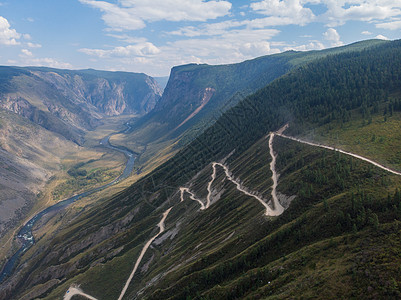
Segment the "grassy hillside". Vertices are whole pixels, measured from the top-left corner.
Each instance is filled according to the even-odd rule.
[[[226,192],[213,209],[218,211],[214,216],[219,216],[218,221],[212,217],[205,222],[207,228],[213,231],[206,236],[202,230],[202,217],[197,221],[198,227],[189,229],[192,243],[179,249],[179,254],[175,255],[174,266],[197,253],[201,256],[163,277],[145,291],[149,299],[177,299],[203,299],[264,298],[270,296],[281,298],[319,295],[320,299],[363,296],[371,283],[371,297],[396,295],[400,292],[396,287],[401,279],[397,272],[397,253],[389,249],[381,253],[394,262],[384,266],[379,256],[384,247],[369,249],[362,245],[369,242],[372,246],[383,241],[388,245],[392,238],[383,238],[382,233],[397,235],[397,220],[401,219],[398,196],[394,195],[396,187],[400,187],[400,178],[386,174],[356,160],[324,150],[318,150],[280,139],[275,145],[281,164],[280,191],[285,194],[297,196],[287,211],[281,216],[275,219],[260,221],[261,214],[250,214],[247,218],[237,219],[238,215],[247,211],[247,206],[236,209],[232,206],[242,199]],[[165,269],[166,261],[171,261],[170,254],[161,257],[157,267]],[[201,242],[211,246],[216,240],[214,249],[207,251],[196,246]],[[228,237],[231,231],[235,234],[227,241],[219,241],[217,237],[225,232]],[[377,261],[377,266],[363,264],[368,258]],[[142,286],[154,277],[154,273],[142,280]],[[185,234],[181,232],[174,243],[179,244]],[[367,268],[370,275],[359,276]],[[191,238],[201,233],[203,239]],[[244,164],[240,159],[233,164]],[[235,213],[227,211],[228,205]],[[228,226],[234,222],[234,228]],[[400,243],[398,238],[394,243]]]
[[[219,172],[213,189],[222,196],[207,211],[199,211],[199,205],[188,197],[180,204],[177,190],[170,201],[146,217],[146,212],[152,207],[136,202],[131,225],[94,247],[89,251],[72,253],[67,260],[64,254],[62,268],[76,264],[80,266],[73,275],[50,294],[46,299],[58,299],[72,283],[80,283],[85,292],[102,299],[116,299],[146,240],[154,234],[162,211],[169,206],[175,205],[166,222],[167,230],[146,254],[140,270],[132,282],[127,299],[134,297],[139,291],[145,299],[202,299],[263,298],[273,296],[280,298],[320,295],[321,299],[363,296],[368,288],[371,298],[398,295],[397,285],[401,280],[398,273],[398,251],[393,251],[399,243],[397,221],[401,218],[400,201],[396,189],[401,187],[401,179],[358,160],[326,150],[322,150],[278,138],[274,145],[277,154],[280,177],[279,192],[283,195],[296,196],[289,207],[281,217],[273,218],[263,216],[263,208],[257,201],[238,192],[230,182],[223,182],[223,173]],[[268,168],[269,159],[267,140],[263,138],[229,165],[231,171],[252,189],[268,195],[271,182]],[[64,252],[88,239],[93,239],[102,219],[87,214],[85,221],[63,232],[61,239],[54,242],[51,253],[43,253],[41,257],[52,257],[65,246],[60,245],[61,240],[66,240],[68,245]],[[209,165],[187,183],[195,194],[204,199],[207,183],[210,179],[211,169]],[[116,230],[127,216],[119,215],[119,221],[107,226]],[[30,278],[47,271],[40,269],[34,271]],[[81,227],[88,228],[84,234],[77,231]],[[383,257],[393,263],[383,265]],[[368,260],[376,261],[374,265],[365,265]]]

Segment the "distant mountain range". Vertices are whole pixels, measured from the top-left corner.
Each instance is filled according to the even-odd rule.
[[[90,70],[73,71],[43,68],[36,68],[0,67],[0,74],[1,78],[0,85],[0,108],[12,111],[25,117],[47,129],[56,132],[77,143],[82,143],[82,130],[93,129],[103,116],[119,115],[123,113],[129,113],[142,115],[152,110],[155,105],[161,97],[162,90],[154,79],[144,74],[117,72],[110,72]]]

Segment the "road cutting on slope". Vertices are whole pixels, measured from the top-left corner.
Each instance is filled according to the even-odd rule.
[[[171,207],[164,212],[161,220],[158,224],[159,232],[148,241],[143,248],[128,279],[125,284],[118,299],[121,300],[124,296],[132,280],[134,275],[136,272],[141,261],[147,250],[151,244],[160,234],[164,232],[165,228],[164,223],[168,215],[173,207]],[[64,296],[63,300],[70,300],[73,296],[78,295],[85,297],[91,300],[97,300],[96,298],[83,292],[82,290],[72,285],[67,291]]]
[[[269,148],[272,159],[270,166],[272,173],[273,186],[271,194],[274,208],[270,207],[265,200],[253,193],[247,191],[245,187],[239,182],[234,179],[227,166],[221,163],[215,162],[212,163],[212,172],[211,179],[208,183],[207,189],[208,193],[205,204],[192,193],[189,188],[181,187],[179,188],[180,194],[180,202],[184,202],[184,194],[187,193],[190,195],[190,199],[199,203],[201,210],[205,210],[211,206],[212,185],[217,175],[217,166],[220,166],[224,171],[227,179],[236,185],[237,190],[249,196],[254,198],[262,204],[266,208],[265,215],[270,216],[277,216],[283,213],[284,209],[279,202],[278,199],[276,190],[278,182],[278,176],[275,168],[277,155],[274,153],[273,146],[274,137],[277,136],[304,144],[325,149],[339,152],[344,154],[367,162],[377,167],[393,174],[401,176],[401,173],[384,166],[370,159],[356,154],[333,147],[311,142],[286,135],[283,133],[288,127],[288,123],[277,131],[269,134]],[[161,220],[158,224],[159,232],[148,241],[143,248],[127,281],[118,299],[121,300],[124,296],[135,274],[144,255],[151,244],[165,229],[164,223],[173,206],[163,213],[163,216]],[[95,298],[85,293],[77,287],[71,286],[64,296],[63,300],[69,300],[75,295],[79,295],[92,300],[98,300]]]
[[[149,240],[145,245],[141,252],[141,253],[136,262],[134,268],[129,277],[118,299],[119,300],[121,300],[125,294],[132,279],[144,255],[151,244],[165,229],[165,225],[164,224],[165,220],[173,207],[171,207],[164,212],[161,220],[158,224],[159,229],[160,229],[158,233]]]
[[[253,192],[248,192],[244,186],[233,177],[227,166],[221,163],[215,162],[212,163],[212,172],[211,179],[208,183],[207,189],[208,193],[206,199],[206,204],[205,206],[201,200],[195,198],[195,195],[186,188],[180,187],[181,195],[181,203],[184,199],[183,196],[184,192],[188,192],[191,196],[189,197],[193,200],[197,201],[201,206],[201,210],[204,210],[210,207],[211,203],[212,189],[212,184],[216,178],[217,170],[216,166],[220,166],[224,170],[226,178],[230,181],[236,185],[237,190],[249,196],[255,198],[259,202],[265,207],[265,216],[277,216],[283,213],[284,209],[279,202],[276,191],[277,186],[278,182],[278,176],[275,170],[276,158],[273,149],[273,145],[274,133],[270,133],[269,145],[270,153],[272,160],[270,164],[270,168],[272,172],[272,179],[273,181],[272,192],[271,192],[274,208],[272,208],[268,205],[268,201],[258,196]]]
[[[349,156],[362,160],[371,164],[377,167],[393,174],[401,176],[401,172],[396,171],[382,165],[372,160],[362,156],[346,151],[330,146],[328,146],[321,144],[311,142],[297,138],[286,135],[282,133],[276,133],[276,135],[280,136],[280,137],[298,142],[304,144],[312,146],[330,150],[342,153]]]

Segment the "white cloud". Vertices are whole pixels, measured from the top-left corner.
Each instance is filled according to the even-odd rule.
[[[374,38],[384,40],[389,40],[389,38],[383,35],[378,35]]]
[[[217,23],[211,23],[203,24],[197,27],[193,26],[189,26],[181,28],[175,31],[169,32],[169,34],[181,36],[193,37],[202,36],[213,36],[224,35],[231,30],[256,29],[263,29],[267,27],[281,23],[284,25],[288,24],[287,18],[277,18],[281,20],[274,20],[272,23],[272,18],[268,17],[270,18],[265,18],[249,20],[238,21],[230,20]],[[265,29],[264,32],[269,34],[264,38],[270,38],[278,33],[279,31],[275,29]]]
[[[287,25],[292,24],[303,25],[307,24],[311,22],[315,19],[315,15],[313,13],[310,8],[305,8],[302,4],[300,0],[264,0],[260,2],[255,2],[250,5],[253,10],[261,14],[269,16],[271,26],[278,25]]]
[[[134,44],[143,43],[147,42],[147,39],[143,37],[135,37],[125,34],[116,34],[108,33],[107,36],[113,37],[117,39],[130,44]]]
[[[40,44],[28,42],[27,45],[29,48],[40,48],[43,46]]]
[[[149,42],[140,43],[123,47],[122,46],[113,48],[109,50],[97,49],[91,49],[85,48],[78,50],[81,52],[92,56],[96,56],[100,58],[111,57],[124,57],[141,56],[154,55],[159,53],[160,49],[156,47],[156,46]]]
[[[93,7],[100,9],[104,13],[102,17],[103,21],[111,28],[118,31],[125,30],[134,30],[144,28],[145,24],[143,20],[137,16],[136,17],[134,12],[128,9],[121,8],[118,6],[105,1],[85,0],[78,0],[82,3],[87,4]]]
[[[379,28],[387,29],[392,30],[397,30],[401,29],[401,20],[397,21],[395,21],[384,23],[376,24],[376,27]]]
[[[161,47],[163,59],[169,59],[173,60],[175,65],[192,62],[214,64],[223,64],[239,62],[256,57],[280,52],[281,51],[273,46],[269,39],[274,35],[270,29],[260,29],[258,30],[245,29],[241,30],[234,30],[226,32],[223,36],[212,37],[201,39],[194,39],[180,40],[169,44],[165,47]]]
[[[366,21],[383,20],[401,15],[401,4],[399,1],[385,0],[321,0],[322,3],[326,4],[328,11],[319,19],[323,22],[327,22],[329,26],[336,26],[344,24],[349,20]]]
[[[337,31],[333,28],[329,28],[326,32],[323,33],[324,38],[329,41],[331,42],[331,46],[334,47],[343,45],[343,43],[340,39],[340,36]]]
[[[73,67],[71,64],[59,61],[55,59],[51,58],[36,58],[32,52],[27,49],[21,49],[21,54],[20,52],[19,56],[21,60],[20,62],[22,65],[37,66],[43,66],[56,68],[67,69],[72,69]],[[13,60],[13,61],[8,62],[10,63],[17,64],[17,62]]]
[[[27,58],[29,59],[25,59],[23,62],[24,65],[35,66],[42,66],[55,68],[64,69],[71,69],[74,67],[69,63],[61,62],[55,59],[51,58]]]
[[[362,31],[361,34],[364,35],[372,35],[372,32],[368,31]]]
[[[108,25],[110,30],[118,31],[125,30],[137,30],[145,27],[147,22],[151,22],[163,20],[172,21],[204,21],[217,18],[228,14],[232,5],[229,1],[210,1],[206,2],[202,0],[154,0],[150,1],[146,0],[120,0],[117,5],[106,1],[92,0],[79,0],[81,3],[86,4],[101,10],[103,13],[102,20]]]
[[[111,68],[125,70],[142,70],[146,69],[147,73],[159,75],[167,74],[172,65],[180,65],[190,63],[224,64],[239,62],[259,56],[281,52],[276,47],[277,43],[271,43],[269,39],[278,34],[279,30],[265,29],[259,29],[255,30],[246,28],[227,31],[220,36],[211,36],[204,38],[196,38],[186,39],[169,42],[165,45],[158,48],[161,51],[156,54],[147,54],[137,50],[143,45],[132,45],[125,47],[117,47],[109,50],[99,49],[81,49],[80,51],[92,56],[98,57],[110,64]]]
[[[22,49],[21,52],[23,54],[20,54],[20,57],[33,57],[33,53],[30,51],[26,49]]]
[[[8,20],[1,16],[0,17],[0,44],[7,45],[18,45],[19,43],[17,40],[21,38],[21,34],[18,33],[15,29],[11,29],[11,27],[8,21]]]
[[[310,41],[309,43],[301,45],[295,46],[288,46],[284,47],[284,51],[292,50],[301,51],[320,50],[325,49],[325,46],[319,41]]]

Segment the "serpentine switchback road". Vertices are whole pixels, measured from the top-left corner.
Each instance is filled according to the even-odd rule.
[[[272,173],[273,186],[272,187],[272,199],[274,208],[270,207],[265,200],[258,196],[257,196],[255,192],[248,191],[239,181],[235,180],[228,167],[221,163],[217,162],[212,162],[212,179],[208,183],[207,189],[208,193],[205,204],[192,193],[189,188],[179,187],[181,203],[184,201],[184,194],[187,193],[190,195],[190,199],[199,203],[201,210],[205,210],[210,207],[211,203],[212,189],[212,185],[216,177],[217,172],[216,167],[218,166],[223,168],[227,179],[236,185],[237,190],[249,196],[254,198],[266,208],[265,215],[270,216],[279,216],[284,210],[277,198],[276,189],[278,180],[278,176],[275,169],[276,159],[277,155],[274,154],[273,147],[273,140],[276,135],[281,137],[312,146],[318,147],[339,152],[367,162],[375,166],[394,174],[401,176],[401,173],[390,169],[371,160],[362,156],[348,152],[332,147],[320,144],[318,144],[285,135],[282,133],[288,128],[288,124],[277,131],[269,134],[269,148],[272,159],[270,166]],[[118,299],[119,300],[123,298],[144,255],[151,244],[165,229],[164,222],[173,207],[171,207],[163,213],[162,219],[157,226],[160,228],[159,232],[148,241],[143,248],[127,281]],[[81,290],[72,285],[64,296],[64,300],[68,300],[75,295],[79,295],[96,300],[98,299],[86,294]]]
[[[55,212],[60,211],[72,203],[73,203],[80,199],[111,186],[128,177],[131,173],[133,169],[135,160],[134,152],[111,145],[109,141],[111,136],[122,133],[126,133],[131,129],[130,125],[126,123],[127,128],[122,131],[108,135],[101,140],[99,144],[105,147],[122,153],[128,158],[123,173],[115,179],[107,184],[76,195],[60,202],[43,210],[32,217],[19,231],[17,235],[18,240],[23,244],[10,259],[4,265],[0,278],[0,283],[7,277],[11,275],[20,257],[30,248],[34,245],[35,241],[32,231],[32,226],[44,216],[51,212]]]
[[[212,189],[212,185],[216,177],[217,171],[216,166],[223,168],[227,179],[236,185],[237,190],[249,196],[254,198],[266,208],[265,215],[270,216],[279,216],[284,210],[284,209],[279,202],[276,194],[277,180],[277,174],[275,170],[276,156],[273,150],[273,145],[274,133],[271,132],[269,142],[270,154],[272,157],[272,163],[271,161],[270,166],[272,173],[273,184],[272,195],[274,210],[267,204],[267,200],[262,199],[261,197],[257,196],[255,192],[248,191],[240,182],[234,179],[232,174],[229,170],[228,167],[221,163],[217,162],[212,162],[212,170],[211,181],[208,182],[207,190],[208,194],[206,198],[206,206],[201,200],[196,198],[194,194],[188,188],[182,187],[179,188],[180,194],[180,202],[184,202],[184,194],[187,193],[190,195],[190,199],[199,203],[200,205],[200,210],[205,210],[210,207],[211,203]],[[149,239],[143,248],[135,264],[133,269],[120,294],[118,300],[122,300],[136,272],[143,257],[151,244],[165,229],[164,223],[168,215],[174,206],[166,210],[163,214],[161,221],[158,223],[159,231],[156,235]],[[89,299],[98,300],[95,298],[85,293],[75,285],[71,285],[65,294],[63,300],[69,300],[75,295],[83,296]]]

